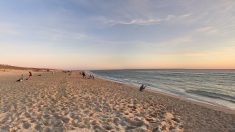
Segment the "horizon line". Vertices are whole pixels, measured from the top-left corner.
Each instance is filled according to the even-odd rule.
[[[99,70],[235,70],[235,68],[97,68],[99,69],[93,68],[84,68],[76,69],[78,68],[74,69],[76,68],[59,68],[43,67],[38,67],[24,66],[20,66],[5,64],[0,64],[1,67],[1,65],[4,66],[18,67],[25,68],[29,68],[44,69],[49,69],[64,70],[73,70],[71,71],[82,70],[92,71]]]
[[[235,68],[122,68],[124,69],[120,68],[121,69],[116,68],[118,69],[90,69],[91,71],[102,70],[235,70]]]

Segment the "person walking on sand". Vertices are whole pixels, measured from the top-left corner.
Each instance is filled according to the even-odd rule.
[[[147,86],[143,84],[140,86],[140,87],[139,91],[142,92]]]
[[[27,80],[31,79],[32,75],[32,73],[33,72],[29,71],[29,75],[27,79],[25,80]]]

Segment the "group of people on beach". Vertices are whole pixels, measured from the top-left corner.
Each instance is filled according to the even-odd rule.
[[[80,75],[82,75],[83,78],[92,79],[94,79],[94,75],[90,74],[89,75],[85,73],[87,72],[82,71],[81,70]],[[147,86],[148,85],[141,84],[140,88],[139,89],[140,92],[142,92]],[[28,76],[25,80],[30,80],[32,76],[32,72],[30,71],[29,70],[29,75]],[[18,82],[22,82],[24,79],[23,74],[21,76],[17,81]],[[72,73],[72,71],[62,71],[65,73],[69,73],[70,76]]]
[[[24,80],[30,80],[32,76],[32,72],[30,70],[29,72],[29,76]],[[18,82],[22,82],[24,79],[23,73],[21,76],[17,81]]]
[[[81,74],[83,78],[92,79],[94,79],[94,75],[86,73],[85,71],[81,71],[80,74],[80,76]],[[142,84],[141,85],[139,89],[140,92],[142,92],[147,86],[148,85]]]
[[[64,70],[63,73],[68,73],[69,76],[72,75],[72,71],[68,70]]]
[[[27,72],[29,73],[28,77],[24,80],[30,80],[31,79],[33,75],[31,71]],[[24,75],[22,73],[21,76],[17,81],[18,82],[22,82],[24,79]],[[46,72],[51,72],[52,76],[53,75],[56,73],[54,72],[56,71],[52,70],[47,69]],[[37,76],[42,76],[42,74],[38,74]]]
[[[89,74],[83,71],[82,72],[81,70],[80,75],[82,75],[83,78],[91,79],[95,79],[94,75],[93,74]]]

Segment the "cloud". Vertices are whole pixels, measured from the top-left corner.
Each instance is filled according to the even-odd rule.
[[[150,17],[146,18],[142,17],[132,18],[132,17],[125,19],[126,18],[119,19],[115,19],[102,16],[96,17],[94,19],[105,24],[112,25],[112,26],[115,25],[150,25],[159,24],[163,22],[173,22],[175,20],[179,20],[184,19],[191,16],[193,14],[188,13],[187,14],[183,14],[176,16],[178,15],[168,15],[164,17],[160,18],[161,17]]]
[[[163,20],[157,18],[143,19],[139,18],[139,19],[123,20],[113,20],[111,19],[106,21],[105,23],[113,25],[121,24],[124,25],[150,25],[159,23]]]
[[[219,30],[211,26],[203,26],[205,27],[201,27],[197,29],[196,28],[196,32],[199,32],[209,34],[218,34],[219,32]]]

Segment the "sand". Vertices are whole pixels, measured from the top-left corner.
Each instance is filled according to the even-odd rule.
[[[229,113],[221,109],[215,109],[178,98],[146,90],[140,93],[136,87],[126,85],[98,78],[92,79],[83,79],[78,72],[73,72],[70,76],[68,73],[56,72],[55,74],[47,73],[34,73],[31,80],[20,82],[15,82],[21,74],[4,75],[0,75],[0,131],[69,131],[73,132],[80,131],[130,131],[136,132],[161,131],[165,132],[170,131],[174,132],[189,131],[214,131],[235,131],[235,114]]]

